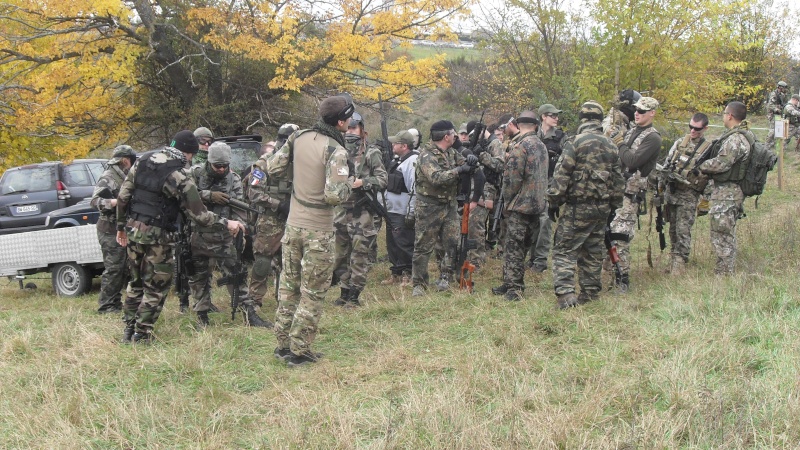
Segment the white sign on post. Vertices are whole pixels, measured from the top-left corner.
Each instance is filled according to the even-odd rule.
[[[775,138],[784,139],[788,138],[788,120],[784,119],[785,120],[776,120],[774,123]]]

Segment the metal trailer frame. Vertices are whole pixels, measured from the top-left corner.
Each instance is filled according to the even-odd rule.
[[[84,294],[90,289],[93,276],[101,274],[104,267],[101,248],[99,244],[95,225],[80,226],[3,235],[0,235],[0,276],[13,277],[18,280],[22,289],[25,276],[43,272],[51,272],[54,290],[58,296],[72,297]]]

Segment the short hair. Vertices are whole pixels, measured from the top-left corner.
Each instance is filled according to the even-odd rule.
[[[498,127],[497,124],[491,124],[487,127],[487,131],[491,134],[494,134]]]
[[[745,120],[747,116],[747,109],[745,104],[741,102],[737,101],[731,101],[726,107],[726,108],[733,118],[739,121]]]
[[[438,142],[442,140],[452,132],[454,132],[454,130],[450,129],[452,130],[432,130],[431,133],[431,140],[435,142]]]
[[[703,113],[698,112],[693,115],[691,119],[694,122],[702,124],[703,127],[706,127],[709,123],[709,119],[707,115]]]

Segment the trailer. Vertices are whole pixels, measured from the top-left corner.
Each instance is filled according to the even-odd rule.
[[[102,252],[97,238],[96,225],[81,226],[28,232],[5,235],[0,235],[0,276],[18,279],[22,288],[25,276],[49,271],[52,275],[52,282],[54,290],[58,296],[72,297],[84,294],[90,289],[93,277],[101,274],[104,268]]]

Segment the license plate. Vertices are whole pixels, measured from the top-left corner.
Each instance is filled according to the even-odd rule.
[[[17,214],[24,213],[34,212],[38,212],[39,210],[39,205],[26,205],[24,206],[17,206],[16,209]]]

